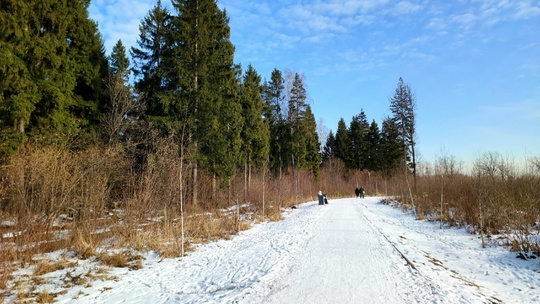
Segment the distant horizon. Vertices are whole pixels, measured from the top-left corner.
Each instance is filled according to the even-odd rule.
[[[492,152],[524,162],[528,158],[540,156],[540,42],[537,37],[540,27],[540,1],[469,2],[368,0],[364,1],[341,0],[307,1],[264,0],[246,3],[239,0],[222,0],[217,3],[230,17],[231,39],[236,48],[235,62],[241,64],[244,71],[250,63],[264,79],[269,79],[272,69],[297,71],[305,75],[307,92],[317,123],[324,119],[324,127],[335,132],[340,117],[349,124],[352,117],[363,109],[369,121],[375,120],[380,127],[383,118],[390,115],[388,100],[393,94],[400,76],[416,94],[418,149],[423,159],[433,163],[443,150],[460,160],[470,164],[482,154]],[[128,50],[137,43],[140,22],[158,1],[146,0],[92,0],[89,11],[91,18],[97,21],[108,54],[120,38]],[[173,11],[169,1],[162,1],[162,5]]]

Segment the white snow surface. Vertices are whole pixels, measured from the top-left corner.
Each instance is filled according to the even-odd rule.
[[[308,202],[288,211],[282,221],[261,223],[229,239],[202,245],[183,258],[161,259],[154,252],[147,255],[141,270],[113,269],[111,275],[118,276],[117,280],[97,280],[86,286],[75,286],[55,299],[60,303],[466,303],[540,303],[540,260],[522,260],[507,249],[497,246],[482,248],[478,236],[469,234],[464,229],[452,228],[439,229],[439,223],[415,220],[413,215],[380,203],[381,197],[370,197],[363,199],[331,199],[328,205],[319,205],[315,202]],[[81,262],[80,267],[92,267]]]

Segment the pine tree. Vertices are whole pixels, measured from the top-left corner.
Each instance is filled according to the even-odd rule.
[[[381,168],[384,176],[389,177],[393,175],[399,168],[401,162],[405,156],[405,153],[398,126],[395,124],[394,120],[390,118],[386,118],[383,122],[381,131],[380,154],[382,156],[381,161]]]
[[[319,149],[320,145],[318,134],[316,130],[317,128],[316,121],[310,106],[306,104],[306,109],[304,115],[301,126],[301,131],[304,135],[304,139],[306,150],[306,155],[302,163],[301,167],[310,170],[316,178],[320,175],[319,174],[321,162],[321,157]]]
[[[230,40],[230,29],[228,25],[229,20],[225,11],[219,9],[215,0],[173,0],[172,4],[178,14],[172,18],[171,39],[174,43],[173,54],[174,61],[172,65],[177,76],[179,90],[179,98],[175,100],[182,103],[189,111],[189,116],[193,118],[188,137],[196,158],[193,163],[192,180],[192,202],[197,204],[198,184],[198,170],[200,164],[214,173],[219,174],[216,170],[221,156],[226,155],[226,146],[221,144],[225,138],[220,133],[223,127],[220,123],[220,110],[224,109],[226,91],[230,90],[235,80],[233,63],[234,47]]]
[[[305,116],[307,95],[300,75],[296,72],[289,96],[288,107],[288,123],[290,130],[290,136],[291,140],[289,144],[291,155],[290,153],[291,164],[294,171],[297,167],[301,166],[307,155],[307,150],[305,140],[305,134],[301,128],[302,121]]]
[[[244,125],[242,133],[244,158],[244,169],[247,184],[246,188],[249,193],[252,168],[255,164],[260,167],[267,160],[269,151],[269,129],[267,124],[263,119],[263,108],[262,93],[261,78],[257,73],[253,67],[249,65],[243,79],[241,94],[242,114],[244,121]]]
[[[380,149],[381,147],[381,137],[379,129],[377,123],[373,120],[369,128],[369,130],[364,141],[366,144],[365,167],[367,170],[374,171],[378,171],[382,170],[381,161],[382,154]]]
[[[137,41],[137,47],[132,47],[130,51],[134,65],[133,70],[135,78],[135,87],[136,91],[143,95],[145,104],[146,111],[143,118],[157,127],[166,135],[173,133],[179,124],[179,120],[188,119],[181,114],[185,112],[178,104],[173,110],[175,97],[177,96],[180,89],[175,82],[175,78],[173,72],[171,47],[169,43],[169,32],[171,29],[171,17],[169,11],[163,7],[160,0],[158,0],[156,5],[152,8],[142,21],[139,27],[140,32]]]
[[[322,153],[322,160],[325,162],[330,161],[335,155],[336,143],[336,139],[332,131],[330,129],[330,132],[328,136],[324,147]]]
[[[271,170],[276,173],[281,177],[283,170],[287,167],[289,162],[285,152],[286,150],[285,144],[290,134],[283,114],[285,95],[285,83],[281,71],[274,69],[271,74],[271,78],[270,82],[266,83],[264,93],[265,110],[264,114],[270,129],[270,155],[269,160]]]
[[[397,125],[402,143],[406,151],[406,156],[410,161],[409,166],[412,171],[415,185],[416,185],[416,143],[415,120],[415,109],[416,111],[415,97],[408,84],[407,85],[400,76],[394,95],[390,100],[390,109],[393,114],[392,118],[395,124]]]
[[[348,137],[350,141],[350,158],[346,162],[349,168],[357,169],[358,170],[362,170],[366,168],[366,153],[367,147],[365,139],[369,130],[369,125],[367,121],[367,118],[363,110],[362,110],[360,114],[353,116],[348,131]]]
[[[98,135],[98,131],[100,115],[108,106],[108,100],[106,84],[109,76],[109,63],[105,53],[105,49],[99,32],[97,23],[89,18],[88,9],[91,0],[82,0],[78,1],[67,1],[68,9],[68,16],[70,24],[67,34],[68,48],[68,54],[69,58],[74,64],[73,73],[76,79],[76,85],[72,92],[76,102],[70,109],[77,119],[85,137],[94,137]]]
[[[346,124],[342,117],[338,122],[338,128],[337,126],[336,136],[335,141],[336,139],[334,155],[345,163],[351,158],[351,145]]]

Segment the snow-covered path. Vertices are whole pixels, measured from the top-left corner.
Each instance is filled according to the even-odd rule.
[[[260,224],[231,238],[201,246],[184,258],[160,260],[155,254],[149,254],[142,270],[115,269],[111,274],[119,278],[115,281],[96,281],[89,287],[75,287],[57,298],[60,303],[290,303],[540,303],[540,262],[516,260],[515,255],[500,247],[482,249],[476,236],[468,234],[462,229],[439,229],[437,224],[416,220],[410,215],[388,206],[379,204],[380,198],[367,198],[361,200],[351,199],[330,200],[330,204],[321,206],[312,201],[289,211],[283,221]]]
[[[405,261],[389,242],[376,231],[365,218],[360,203],[365,201],[358,200],[353,202],[349,201],[338,200],[329,205],[321,206],[324,210],[322,216],[313,228],[314,234],[293,264],[289,272],[281,281],[281,289],[274,292],[263,302],[268,303],[407,303],[430,302],[431,295],[425,293],[422,288],[422,282],[418,282]]]

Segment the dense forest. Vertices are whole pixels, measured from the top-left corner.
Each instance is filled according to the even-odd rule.
[[[540,161],[533,159],[525,171],[519,172],[495,152],[480,156],[469,175],[458,160],[444,154],[434,165],[424,164],[421,171],[416,146],[416,98],[409,84],[400,78],[387,103],[391,114],[380,122],[370,121],[360,106],[348,125],[342,117],[333,133],[321,134],[309,101],[305,74],[275,69],[270,75],[260,75],[254,66],[243,67],[234,61],[235,48],[230,39],[229,18],[226,11],[219,9],[216,0],[172,0],[172,12],[157,2],[140,23],[137,45],[128,51],[119,40],[107,57],[97,24],[87,16],[90,0],[68,1],[42,0],[1,0],[0,5],[0,212],[2,231],[25,231],[16,237],[3,236],[0,252],[3,261],[30,261],[33,254],[68,247],[83,257],[96,255],[96,248],[112,244],[142,249],[156,249],[163,255],[182,255],[193,243],[235,233],[255,220],[279,219],[282,209],[315,198],[317,191],[324,190],[330,199],[353,195],[355,187],[363,186],[370,195],[392,195],[422,218],[431,218],[447,225],[470,225],[472,231],[490,235],[511,227],[521,231],[520,237],[506,242],[517,250],[539,248],[528,237],[540,211]],[[59,229],[69,231],[68,236],[58,239],[53,232]]]

